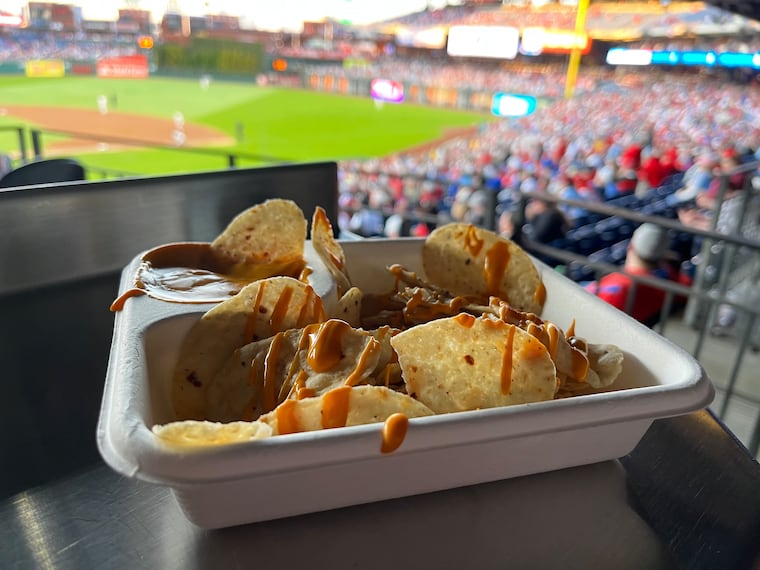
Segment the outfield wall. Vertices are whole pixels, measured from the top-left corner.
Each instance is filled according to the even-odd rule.
[[[0,74],[21,74],[31,77],[60,77],[74,75],[95,75],[106,78],[126,78],[143,79],[153,75],[190,78],[205,74],[230,80],[258,82],[359,97],[372,97],[371,78],[351,78],[327,72],[270,73],[266,75],[259,73],[261,61],[258,57],[246,53],[225,57],[226,67],[215,69],[211,66],[207,50],[205,57],[196,60],[192,57],[188,60],[176,59],[173,65],[158,65],[143,55],[102,58],[97,61],[82,61],[54,59],[19,61],[0,63]],[[494,95],[493,91],[466,88],[438,87],[410,82],[403,82],[404,102],[424,106],[443,107],[464,110],[487,112],[491,110]],[[241,70],[238,66],[252,64],[251,69]],[[203,62],[198,68],[193,64]]]
[[[40,59],[32,59],[21,61],[11,61],[0,63],[0,74],[13,75],[24,75],[31,78],[54,78],[75,75],[95,75],[106,78],[130,78],[143,79],[150,76],[152,65],[150,60],[146,55],[139,54],[99,58],[98,60],[70,60],[54,58]]]
[[[398,83],[403,89],[403,103],[409,103],[423,106],[440,107],[471,111],[488,112],[492,110],[495,92],[490,90],[431,86],[413,82]],[[352,78],[328,72],[309,71],[300,73],[270,73],[266,77],[270,84],[292,87],[299,87],[310,90],[360,97],[373,97],[372,88],[373,79],[363,78]],[[549,98],[539,98],[539,104],[547,102]]]

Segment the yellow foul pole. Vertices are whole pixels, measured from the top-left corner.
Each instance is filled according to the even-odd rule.
[[[574,90],[581,58],[581,48],[579,45],[579,39],[585,35],[585,25],[587,12],[590,0],[579,0],[577,7],[575,29],[575,40],[572,47],[570,57],[566,79],[565,92],[565,98],[572,97]]]

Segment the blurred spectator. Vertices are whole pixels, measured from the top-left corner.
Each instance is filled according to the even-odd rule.
[[[381,191],[373,191],[362,196],[363,201],[361,207],[351,218],[349,225],[349,230],[363,237],[379,237],[384,236],[385,217],[381,209],[387,202],[387,198],[383,195]]]
[[[532,240],[545,244],[564,237],[570,228],[570,224],[565,216],[556,203],[544,201],[537,197],[529,200],[525,210],[526,225],[530,226],[526,228],[526,235]]]
[[[616,183],[617,173],[617,166],[616,161],[612,158],[607,158],[604,162],[596,171],[593,181],[593,187],[597,194],[606,200],[611,199],[618,195]]]
[[[489,227],[492,222],[492,213],[494,209],[489,191],[485,190],[477,190],[468,198],[467,205],[467,210],[464,217],[464,221],[482,227]]]
[[[669,238],[667,230],[654,224],[644,223],[635,230],[630,241],[622,271],[610,273],[599,280],[586,285],[586,289],[620,310],[627,311],[629,306],[629,296],[633,295],[629,315],[648,326],[653,326],[659,320],[665,299],[665,292],[661,289],[641,283],[635,283],[631,276],[645,276],[671,280],[681,280],[666,259],[669,245]]]
[[[639,184],[638,170],[639,159],[631,156],[621,156],[619,159],[619,166],[618,175],[616,179],[616,196],[630,195],[635,192]]]
[[[639,182],[636,192],[639,197],[645,196],[650,190],[661,186],[665,179],[670,173],[667,168],[661,161],[661,152],[657,149],[650,149],[644,157],[638,174]]]
[[[596,201],[596,197],[593,192],[581,192],[574,185],[571,177],[565,174],[560,174],[556,181],[556,185],[551,189],[552,193],[564,199],[579,201]],[[565,204],[560,207],[571,227],[578,226],[578,221],[586,216],[586,211],[583,207]]]
[[[505,209],[501,211],[497,220],[497,226],[496,230],[499,235],[510,239],[513,237],[515,225],[514,220],[514,215],[513,210]]]
[[[707,192],[714,178],[714,170],[718,166],[719,162],[717,155],[710,151],[706,151],[699,156],[693,165],[688,168],[684,174],[681,187],[668,199],[675,204],[687,204],[695,201],[700,194]]]
[[[409,205],[409,201],[405,198],[401,198],[393,205],[393,213],[386,219],[384,227],[384,236],[391,238],[405,237],[410,235],[410,231],[413,224],[411,218],[411,213]]]

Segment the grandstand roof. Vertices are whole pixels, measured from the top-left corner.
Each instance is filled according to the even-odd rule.
[[[760,0],[707,0],[707,3],[723,10],[746,17],[757,20],[760,20]]]

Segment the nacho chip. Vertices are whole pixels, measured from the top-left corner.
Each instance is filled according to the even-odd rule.
[[[423,404],[406,395],[381,386],[343,386],[327,392],[319,397],[285,401],[273,411],[261,417],[259,421],[271,427],[273,435],[277,435],[382,422],[392,415],[398,413],[402,414],[409,418],[433,415],[432,411]]]
[[[373,334],[350,327],[346,322],[332,319],[323,323],[278,333],[274,337],[247,345],[237,350],[222,364],[209,385],[206,413],[207,419],[218,421],[253,420],[272,410],[288,397],[297,399],[318,396],[336,387],[347,385],[351,386],[367,383],[392,360],[393,355],[388,338],[390,333],[386,331]]]
[[[290,277],[272,277],[251,283],[245,287],[235,296],[211,309],[191,328],[182,345],[172,384],[174,409],[177,419],[206,419],[207,391],[212,379],[227,358],[237,349],[251,342],[270,337],[276,333],[293,328],[302,328],[308,324],[325,321],[324,309],[321,300],[310,286]]]
[[[351,282],[347,272],[345,254],[341,245],[335,240],[333,228],[323,208],[316,207],[312,218],[311,239],[314,248],[337,283],[338,296],[342,297],[351,287]]]
[[[444,413],[549,400],[553,398],[557,388],[556,371],[547,349],[539,340],[517,327],[486,316],[476,318],[466,312],[456,316],[440,319],[411,328],[393,337],[390,342],[397,352],[408,393],[437,413]]]
[[[539,272],[526,252],[515,243],[492,232],[466,223],[453,223],[436,228],[426,239],[423,246],[423,264],[425,275],[433,284],[454,294],[469,297],[478,296],[486,300],[490,296],[500,297],[518,310],[540,314],[544,301],[544,289]]]
[[[204,421],[188,420],[153,426],[152,431],[164,444],[179,448],[201,448],[228,445],[266,438],[272,435],[271,427],[261,422],[237,422],[224,424],[220,423]]]
[[[281,388],[290,371],[302,329],[292,329],[244,346],[236,350],[227,358],[211,381],[207,395],[206,418],[211,421],[223,422],[256,420],[265,410],[264,391],[266,387],[270,388],[268,397],[274,400],[269,409],[278,403]],[[267,358],[274,343],[277,358]],[[264,379],[269,381],[268,386]]]
[[[352,287],[339,298],[334,314],[330,315],[333,318],[340,319],[347,322],[354,327],[359,327],[361,322],[361,314],[363,295],[362,290],[356,287]]]
[[[238,275],[245,275],[247,270],[255,272],[252,278],[260,278],[275,275],[285,275],[297,277],[304,265],[304,245],[307,234],[307,222],[303,212],[294,201],[282,199],[271,199],[239,213],[210,245],[215,257],[231,268],[227,272]],[[271,267],[263,275],[260,266]]]

